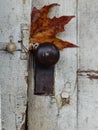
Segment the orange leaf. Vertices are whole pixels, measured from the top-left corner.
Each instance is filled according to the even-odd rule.
[[[35,33],[40,31],[40,27],[41,28],[45,25],[48,18],[47,16],[51,8],[55,6],[58,6],[60,4],[54,3],[47,6],[44,6],[44,7],[38,10],[35,6],[33,9],[31,15],[31,36],[33,32],[34,35]]]
[[[30,43],[36,43],[36,42],[40,44],[44,43],[45,42],[49,42],[54,44],[59,48],[57,49],[62,49],[68,47],[75,47],[77,46],[73,44],[59,39],[57,37],[56,39],[56,34],[60,32],[63,32],[64,30],[64,25],[68,23],[74,16],[62,16],[58,18],[55,17],[51,18],[48,17],[48,14],[51,8],[58,5],[59,4],[53,3],[55,4],[52,4],[45,6],[40,9],[38,9],[34,7],[32,11],[31,18],[31,23],[30,38]]]

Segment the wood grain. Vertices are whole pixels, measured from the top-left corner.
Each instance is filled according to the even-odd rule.
[[[30,17],[31,5],[30,0],[6,0],[0,2],[0,76],[1,96],[1,114],[2,126],[2,130],[24,130],[25,128],[25,123],[27,104],[27,60],[21,60],[21,43],[17,42],[22,40],[21,33],[21,24],[30,24]],[[9,42],[10,40],[9,36],[13,36],[13,43],[14,41],[17,47],[17,51],[13,54],[6,52],[6,46]],[[26,39],[28,39],[28,38],[26,35]],[[26,40],[28,43],[30,41]]]
[[[98,109],[98,77],[98,62],[97,58],[98,50],[98,12],[98,1],[96,0],[91,0],[87,1],[83,0],[78,0],[78,33],[79,51],[79,57],[78,61],[79,67],[78,73],[79,71],[78,82],[78,130],[98,130]]]
[[[76,49],[64,49],[64,51],[61,51],[61,56],[59,61],[55,68],[55,96],[38,96],[34,95],[34,81],[33,64],[33,60],[31,56],[30,63],[30,71],[29,75],[30,79],[29,83],[28,100],[29,101],[28,108],[28,129],[30,130],[34,129],[35,130],[66,130],[76,130],[77,118],[76,119],[77,111],[77,99],[76,78],[77,62],[76,53],[77,55]],[[48,1],[42,0],[44,1],[34,0],[32,3],[33,7],[35,6],[38,8],[42,7],[44,5],[52,3],[58,3],[62,6],[56,7],[52,10],[54,12],[50,13],[50,15],[52,18],[55,14],[58,18],[58,16],[65,15],[76,15],[76,1],[74,0],[69,1],[67,0],[53,0],[51,3],[51,0],[46,0]],[[63,40],[67,40],[75,44],[76,44],[76,18],[75,18],[67,25],[65,29],[66,31],[63,33],[58,35],[58,37],[62,38]],[[61,95],[65,96],[65,98],[67,94],[69,99],[70,96],[70,104],[69,104],[62,102],[62,100],[65,101],[61,96]],[[64,106],[61,105],[63,104]]]
[[[13,54],[7,54],[7,52],[1,51],[0,54],[0,67],[1,73],[0,77],[1,91],[1,110],[2,116],[1,114],[2,122],[2,128],[9,130],[11,129],[16,130],[20,129],[23,124],[25,121],[26,112],[27,96],[27,85],[25,77],[26,75],[26,69],[27,61],[21,61],[20,58],[20,52],[16,52],[16,53],[12,55]]]

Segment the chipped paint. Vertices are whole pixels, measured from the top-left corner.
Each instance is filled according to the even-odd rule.
[[[66,104],[70,104],[70,96],[67,98],[62,98],[62,106],[65,106]]]
[[[57,104],[58,108],[59,109],[60,109],[67,104],[70,104],[70,96],[66,97],[67,98],[62,98],[62,95],[60,94],[55,97],[56,99]]]
[[[22,124],[20,130],[25,130],[26,128],[25,129],[26,125],[26,115],[27,117],[26,113],[22,113]]]
[[[20,130],[25,130],[25,123],[21,126]]]
[[[60,94],[55,97],[56,99],[56,101],[58,109],[60,109],[62,106],[62,99]]]

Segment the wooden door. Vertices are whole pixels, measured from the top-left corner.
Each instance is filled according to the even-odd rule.
[[[40,96],[34,95],[34,76],[33,69],[32,58],[31,56],[30,65],[30,71],[29,76],[30,78],[28,96],[29,100],[28,105],[28,126],[29,130],[76,130],[77,122],[77,83],[76,85],[77,79],[77,50],[76,48],[74,49],[64,49],[64,50],[60,52],[60,59],[56,66],[55,67],[55,82],[54,80],[55,88],[55,95],[53,96]],[[37,7],[39,8],[45,5],[52,3],[58,3],[61,5],[57,7],[56,7],[51,11],[54,12],[49,15],[52,17],[56,15],[58,17],[62,15],[75,15],[76,17],[76,1],[74,0],[69,1],[67,0],[53,0],[52,2],[49,0],[48,1],[44,0],[39,2],[39,0],[34,0],[32,4]],[[75,44],[76,44],[76,18],[75,18],[66,26],[66,30],[64,33],[60,34],[59,33],[59,37],[63,39],[63,40],[67,40]]]
[[[98,93],[97,95],[98,87],[98,62],[97,58],[98,48],[98,40],[97,36],[98,30],[98,10],[97,12],[98,4],[98,0],[69,0],[41,0],[43,1],[35,0],[32,1],[28,0],[6,0],[1,2],[0,7],[0,72],[1,106],[1,110],[2,130],[98,130],[98,109]],[[78,45],[78,48],[70,49],[65,49],[60,52],[60,59],[55,68],[55,79],[54,83],[55,89],[55,96],[40,96],[34,95],[34,82],[33,57],[30,58],[29,70],[27,64],[28,61],[25,57],[21,45],[20,40],[27,46],[29,42],[29,33],[30,17],[31,7],[35,6],[39,8],[50,3],[58,3],[61,5],[54,8],[50,14],[51,17],[55,16],[68,15],[75,15],[75,18],[65,27],[65,31],[57,36],[61,38],[61,39],[66,40]],[[9,36],[13,36],[13,41],[17,46],[17,50],[12,54],[8,53],[5,49],[9,41]],[[28,103],[28,109],[26,108]],[[29,78],[27,83],[28,76]],[[28,126],[25,125],[28,124]]]
[[[27,75],[27,61],[22,50],[21,44],[21,40],[25,45],[27,41],[28,44],[29,32],[30,17],[31,5],[30,0],[3,0],[5,1],[0,1],[0,78],[1,98],[1,117],[2,121],[1,126],[2,124],[2,130],[24,130],[25,128],[26,111],[27,107]],[[7,52],[6,50],[6,46],[10,41],[11,39],[9,38],[12,38],[12,42],[16,43],[17,49],[13,54]]]

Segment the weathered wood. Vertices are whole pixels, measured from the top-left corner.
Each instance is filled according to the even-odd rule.
[[[65,27],[66,29],[64,33],[58,35],[58,37],[62,38],[63,40],[67,40],[75,44],[77,39],[79,44],[78,59],[78,103],[77,100],[77,78],[76,74],[77,66],[77,53],[76,49],[65,49],[61,52],[61,56],[59,61],[55,68],[55,86],[54,84],[55,92],[55,96],[38,96],[34,95],[34,84],[33,61],[33,57],[30,57],[29,81],[28,100],[28,130],[77,130],[98,130],[98,116],[98,93],[98,62],[97,58],[98,48],[98,40],[97,36],[98,32],[98,10],[98,0],[91,0],[87,1],[83,0],[78,0],[77,7],[77,14],[76,11],[76,0],[53,0],[51,3],[51,0],[45,0],[41,1],[37,0],[33,0],[33,6],[41,7],[46,4],[49,4],[55,2],[59,3],[61,6],[53,8],[53,13],[50,13],[51,18],[54,15],[58,16],[65,15],[77,15],[77,25],[78,29],[77,38],[76,37],[76,18],[74,19]],[[2,130],[25,130],[25,122],[27,103],[27,60],[21,60],[21,44],[17,42],[21,40],[21,24],[28,24],[30,21],[31,0],[5,0],[0,3],[0,80],[1,110]],[[10,35],[14,36],[13,37],[13,41],[17,44],[17,50],[14,54],[10,54],[5,51],[6,45],[8,44]],[[29,40],[25,40],[25,36],[24,35],[24,42]]]
[[[28,129],[31,130],[33,129],[36,130],[76,130],[77,120],[76,115],[77,117],[77,99],[76,78],[77,62],[76,57],[76,53],[77,55],[76,49],[65,49],[61,52],[61,56],[59,61],[55,68],[55,87],[54,85],[55,91],[55,96],[38,96],[34,95],[34,82],[33,63],[33,59],[31,56],[30,62],[29,83],[29,87],[28,96],[29,94],[28,101],[29,101],[28,108]],[[69,1],[65,0],[53,0],[51,3],[51,0],[46,1],[46,0],[41,1],[37,0],[33,0],[32,5],[37,7],[41,7],[44,5],[52,3],[58,3],[62,6],[56,7],[55,6],[53,13],[50,13],[50,16],[53,17],[53,15],[59,16],[64,15],[76,15],[76,1],[74,0]],[[58,36],[64,40],[67,40],[73,43],[76,43],[76,19],[73,19],[66,27],[66,31]],[[70,99],[70,104],[69,102]]]
[[[78,87],[78,130],[98,130],[98,90],[98,62],[97,58],[98,50],[98,1],[96,0],[91,0],[87,1],[83,0],[78,0],[78,31],[79,53],[79,58],[78,62],[79,66],[79,70]]]
[[[20,58],[20,52],[16,52],[15,54],[8,54],[7,52],[1,51],[0,54],[0,69],[1,75],[0,75],[1,93],[1,108],[2,116],[1,114],[2,122],[2,129],[9,130],[11,129],[16,130],[20,130],[22,126],[25,122],[26,111],[27,99],[27,88],[26,77],[26,73],[27,61],[21,61]]]
[[[98,23],[97,25],[98,19],[98,15],[97,11],[98,5],[98,1],[96,0],[92,1],[90,0],[89,2],[84,0],[83,1],[79,0],[78,7],[79,5],[78,10],[78,31],[79,37],[78,35],[79,45],[79,66],[81,70],[98,70],[98,61],[96,57],[97,57],[98,51],[98,40],[97,36],[98,30]]]
[[[25,121],[27,105],[27,60],[21,60],[21,43],[17,42],[22,40],[21,37],[21,24],[28,24],[29,26],[30,22],[31,0],[6,0],[0,2],[0,76],[1,96],[1,112],[2,126],[2,130],[24,130],[25,128]],[[8,38],[11,36],[13,36],[13,41],[17,46],[17,50],[14,54],[10,54],[5,51],[6,46],[8,43],[10,39]],[[28,38],[26,34],[26,39],[25,39],[28,43],[28,40],[29,36],[28,34]]]
[[[79,76],[79,80],[78,82],[79,86],[78,91],[78,130],[96,130],[98,129],[98,125],[97,120],[98,122],[98,115],[97,117],[98,112],[98,108],[97,110],[98,106],[98,81],[97,79],[93,79],[91,80],[88,75],[88,74],[92,75],[92,74],[96,75],[96,74],[92,72],[93,73],[89,72],[91,73],[88,72],[88,73],[83,72],[78,74],[81,76]]]

